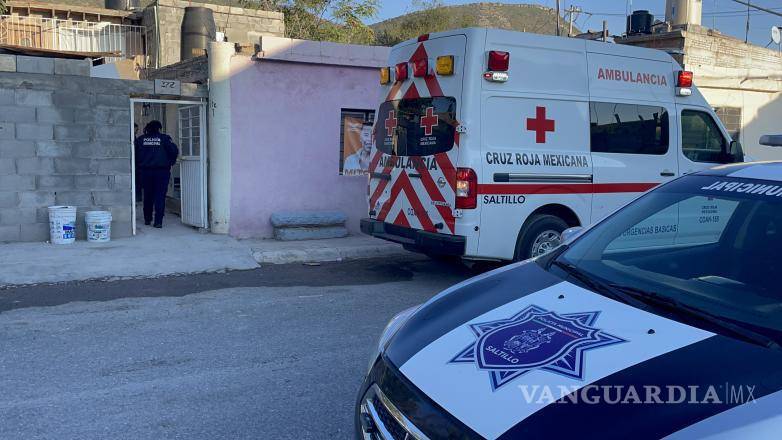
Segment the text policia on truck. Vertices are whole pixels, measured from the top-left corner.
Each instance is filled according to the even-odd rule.
[[[743,161],[743,154],[694,85],[692,76],[663,51],[597,42],[486,29],[462,29],[419,37],[393,47],[389,65],[380,72],[384,100],[378,109],[369,171],[368,218],[362,220],[362,232],[402,244],[407,248],[435,256],[452,255],[471,259],[518,260],[546,253],[559,244],[562,230],[595,222],[643,192],[676,177],[720,164]],[[651,230],[648,239],[671,232]]]

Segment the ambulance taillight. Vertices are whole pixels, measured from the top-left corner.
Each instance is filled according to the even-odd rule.
[[[388,67],[384,67],[380,69],[380,83],[383,85],[390,83],[391,79],[391,75],[390,68]]]
[[[412,61],[413,71],[413,76],[418,78],[430,76],[429,64],[429,60],[425,58],[420,58]]]
[[[395,78],[396,82],[402,82],[408,79],[408,63],[404,62],[396,65],[395,68]]]
[[[458,168],[456,174],[456,209],[473,209],[477,208],[477,175],[474,170],[467,168]]]
[[[689,71],[679,71],[677,77],[677,81],[676,94],[679,96],[689,96],[692,94],[693,76],[693,72]]]
[[[488,70],[494,72],[507,72],[509,69],[509,64],[510,56],[509,52],[497,51],[490,51],[488,58]]]

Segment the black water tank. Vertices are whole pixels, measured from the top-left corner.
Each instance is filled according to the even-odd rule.
[[[185,10],[181,28],[181,53],[180,57],[181,61],[204,55],[210,41],[214,41],[216,37],[216,28],[212,10],[205,7],[186,7]]]
[[[132,10],[140,8],[140,0],[106,0],[105,5],[106,9],[121,10]]]
[[[633,13],[627,18],[627,35],[640,34],[651,34],[654,17],[648,10],[639,10],[631,12]]]

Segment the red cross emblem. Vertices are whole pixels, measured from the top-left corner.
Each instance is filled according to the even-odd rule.
[[[395,111],[391,110],[388,115],[388,117],[385,121],[386,135],[389,137],[393,136],[396,126],[397,128],[398,120],[395,116]]]
[[[546,132],[555,132],[555,121],[550,119],[546,119],[546,108],[541,106],[536,106],[536,118],[527,118],[527,130],[536,132],[536,143],[546,143]]]
[[[434,107],[428,107],[426,110],[426,115],[420,118],[420,127],[425,129],[425,136],[431,136],[433,133],[433,128],[439,124],[439,116],[434,113]]]

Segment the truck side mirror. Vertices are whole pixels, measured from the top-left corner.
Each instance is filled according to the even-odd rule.
[[[743,148],[740,142],[736,140],[733,140],[730,142],[728,154],[733,158],[732,162],[736,163],[744,161],[744,157]]]
[[[572,227],[564,230],[561,234],[561,244],[568,244],[571,242],[583,232],[584,228],[580,226]]]

